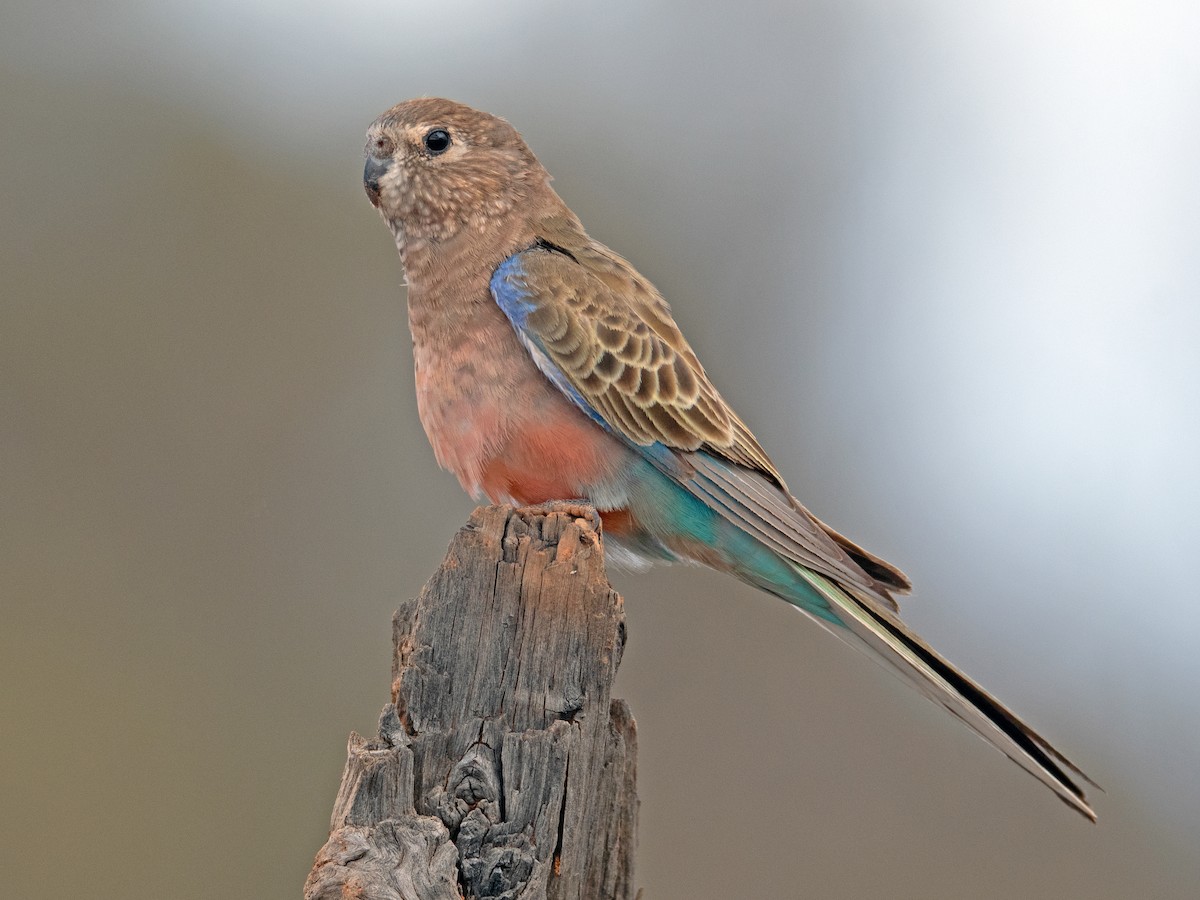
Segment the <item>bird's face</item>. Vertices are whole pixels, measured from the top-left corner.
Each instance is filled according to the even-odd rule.
[[[420,99],[403,102],[381,115],[368,129],[365,151],[364,185],[369,201],[378,209],[399,240],[442,242],[469,228],[481,229],[519,204],[532,185],[549,179],[516,131],[506,121],[445,99]]]

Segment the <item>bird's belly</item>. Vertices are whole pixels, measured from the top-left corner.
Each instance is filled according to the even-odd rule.
[[[454,473],[468,493],[498,502],[529,504],[565,499],[586,499],[601,508],[616,509],[624,504],[623,477],[631,451],[590,419],[552,385],[512,337],[511,327],[504,321],[508,334],[500,332],[486,351],[480,353],[480,342],[470,341],[433,355],[416,348],[416,386],[420,417],[440,465]]]
[[[617,444],[594,424],[572,407],[552,414],[525,417],[518,422],[500,451],[482,463],[480,487],[483,493],[494,501],[534,504],[559,499],[588,499],[602,509],[624,504],[624,491],[614,488],[616,469],[625,448]]]

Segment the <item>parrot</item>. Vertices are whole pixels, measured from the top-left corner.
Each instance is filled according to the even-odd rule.
[[[550,184],[551,177],[513,126],[501,118],[445,98],[418,98],[395,105],[370,124],[365,147],[364,190],[394,238],[404,271],[419,417],[438,461],[474,497],[519,506],[559,503],[588,504],[600,517],[606,547],[613,559],[633,566],[686,561],[710,567],[782,599],[843,640],[868,653],[956,717],[1085,817],[1096,820],[1082,784],[1096,784],[1037,732],[919,637],[899,617],[896,596],[910,592],[911,582],[901,571],[816,518],[795,497],[753,433],[717,391],[658,290],[620,255],[594,239]]]

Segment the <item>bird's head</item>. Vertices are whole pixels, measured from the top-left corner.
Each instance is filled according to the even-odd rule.
[[[423,98],[402,102],[381,115],[369,128],[365,150],[364,187],[369,200],[378,210],[401,242],[419,240],[435,243],[445,241],[468,229],[481,231],[522,203],[532,191],[542,190],[550,178],[514,128],[502,119],[447,99]]]

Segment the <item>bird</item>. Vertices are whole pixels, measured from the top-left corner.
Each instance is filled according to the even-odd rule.
[[[916,635],[899,617],[896,598],[912,589],[905,574],[816,518],[795,497],[753,433],[720,394],[677,325],[661,293],[626,260],[592,237],[550,184],[551,177],[513,126],[498,117],[451,100],[424,97],[403,102],[380,114],[367,131],[363,189],[393,235],[404,271],[419,415],[438,462],[474,497],[520,506],[576,502],[596,509],[610,556],[624,563],[693,562],[718,570],[788,602],[831,633],[869,653],[955,716],[1085,817],[1096,821],[1082,784],[1096,784],[1025,722]]]

